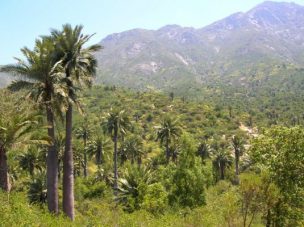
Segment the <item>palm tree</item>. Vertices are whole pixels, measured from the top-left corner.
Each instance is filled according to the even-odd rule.
[[[17,58],[17,64],[13,65],[8,65],[1,68],[1,71],[20,76],[26,79],[14,81],[9,87],[10,90],[15,91],[23,89],[28,89],[29,91],[28,97],[32,98],[36,102],[46,110],[46,117],[48,125],[48,135],[52,142],[48,148],[47,163],[47,189],[48,207],[51,212],[58,213],[58,181],[57,152],[55,144],[54,111],[62,112],[58,109],[62,110],[64,105],[62,105],[64,97],[67,92],[64,86],[62,74],[60,74],[60,65],[55,62],[52,56],[54,52],[54,46],[52,40],[48,37],[44,37],[44,38],[36,40],[36,44],[33,51],[26,48],[21,49],[21,51],[25,57],[26,61]]]
[[[199,145],[197,151],[198,156],[200,156],[202,161],[202,164],[205,164],[205,161],[208,157],[209,159],[210,148],[206,141],[202,141]]]
[[[83,151],[84,149],[80,141],[75,141],[73,144],[73,171],[74,177],[78,176],[79,177],[84,168],[84,162]]]
[[[19,165],[23,170],[28,171],[28,172],[32,177],[34,174],[35,170],[39,170],[40,172],[43,168],[42,169],[42,165],[44,161],[42,156],[41,155],[42,152],[36,147],[31,147],[26,151],[19,155],[17,159],[19,160]]]
[[[7,119],[0,117],[0,187],[5,191],[10,191],[11,186],[8,174],[7,152],[12,148],[16,148],[18,146],[28,144],[41,143],[48,144],[46,140],[39,140],[34,138],[33,132],[39,122],[39,115],[35,114],[24,113],[22,108],[21,111],[16,110],[17,113]]]
[[[43,171],[45,170],[40,170],[34,175],[29,183],[28,200],[29,198],[30,203],[39,204],[44,204],[47,200],[47,191],[46,186],[47,188],[45,176],[47,174]]]
[[[222,141],[214,143],[213,146],[213,166],[216,171],[220,173],[220,179],[223,180],[225,179],[225,172],[226,168],[232,165],[232,157],[228,149],[228,147],[227,142],[222,140]]]
[[[87,142],[91,133],[91,127],[90,129],[89,124],[87,120],[86,118],[82,125],[78,128],[76,130],[76,135],[77,139],[82,139],[83,141],[84,150],[83,151],[83,172],[85,179],[87,176]]]
[[[122,145],[122,151],[126,156],[129,160],[130,159],[132,164],[134,164],[134,162],[137,162],[138,166],[140,166],[142,162],[142,157],[144,153],[143,148],[143,143],[140,137],[136,136],[131,136],[124,141]]]
[[[89,141],[87,148],[87,151],[90,157],[95,156],[96,161],[96,165],[100,166],[104,161],[104,153],[105,149],[109,148],[110,143],[109,139],[100,133],[97,133],[93,139],[94,140]]]
[[[73,104],[79,107],[76,92],[77,88],[76,85],[78,84],[82,86],[91,86],[93,77],[95,74],[97,66],[97,62],[93,53],[101,49],[101,45],[93,45],[86,48],[83,47],[91,37],[90,35],[83,35],[82,32],[83,26],[77,26],[73,29],[71,25],[67,24],[63,26],[62,31],[52,30],[51,34],[55,41],[56,50],[55,59],[62,62],[61,63],[64,69],[69,100],[68,107],[66,113],[66,139],[63,166],[63,210],[70,219],[74,220],[74,196],[73,161],[72,138],[72,124]]]
[[[124,136],[129,128],[130,130],[130,122],[128,117],[125,112],[125,110],[111,109],[109,113],[107,113],[106,118],[104,125],[111,136],[114,143],[114,158],[113,156],[114,162],[114,195],[117,196],[117,191],[118,187],[117,182],[118,178],[117,161],[118,152],[117,148],[118,138],[120,136]]]
[[[243,154],[244,148],[244,141],[238,136],[236,135],[232,137],[232,145],[234,149],[235,161],[235,171],[237,183],[239,182],[239,162],[240,156],[244,155]]]
[[[170,147],[169,147],[173,140],[174,140],[180,136],[182,131],[181,130],[178,120],[176,118],[175,120],[168,116],[166,116],[163,120],[161,126],[155,127],[158,129],[157,134],[157,140],[159,140],[162,146],[164,143],[166,151],[166,155],[167,163],[169,163],[170,157]]]

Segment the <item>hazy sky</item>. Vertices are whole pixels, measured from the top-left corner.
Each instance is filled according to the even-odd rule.
[[[19,49],[25,46],[32,48],[35,39],[40,35],[44,35],[48,34],[50,28],[61,28],[62,23],[70,23],[73,25],[80,24],[84,25],[86,33],[96,33],[91,42],[98,42],[107,35],[112,33],[119,32],[134,28],[139,28],[156,29],[168,24],[178,24],[183,26],[202,27],[238,11],[246,11],[264,1],[260,0],[0,0],[0,65],[13,62],[13,56],[20,57]],[[304,0],[294,0],[293,2],[304,5]]]

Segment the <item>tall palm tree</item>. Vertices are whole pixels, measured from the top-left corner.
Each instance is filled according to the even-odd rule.
[[[17,63],[13,65],[8,65],[1,68],[1,71],[10,73],[18,76],[22,76],[23,79],[15,81],[9,86],[9,90],[16,91],[23,89],[28,89],[29,91],[28,97],[32,98],[36,102],[45,109],[48,126],[48,135],[52,142],[48,148],[47,163],[47,191],[48,207],[51,212],[58,213],[58,181],[57,152],[55,144],[54,113],[56,111],[62,110],[64,106],[62,104],[67,92],[64,86],[64,78],[60,72],[60,65],[53,59],[54,47],[52,40],[48,37],[44,37],[44,38],[36,40],[34,51],[27,48],[20,49],[26,60],[17,59]]]
[[[173,141],[180,136],[182,131],[179,125],[178,119],[172,119],[171,117],[167,116],[163,119],[161,126],[157,126],[156,128],[158,129],[157,134],[157,140],[159,140],[162,146],[164,143],[166,151],[166,155],[167,163],[169,163],[170,157],[170,145],[172,142]]]
[[[76,130],[76,135],[77,139],[82,139],[83,141],[84,150],[83,151],[83,172],[85,179],[87,176],[87,142],[91,133],[91,129],[87,120],[86,118],[81,127],[80,125]]]
[[[114,143],[114,158],[113,156],[114,162],[114,195],[117,196],[118,182],[118,174],[117,159],[118,149],[117,151],[118,138],[119,136],[123,137],[126,133],[128,129],[129,130],[131,125],[128,117],[125,112],[125,110],[112,109],[108,112],[106,116],[106,120],[104,123],[104,125],[108,132],[111,136]]]
[[[66,80],[66,85],[68,89],[68,93],[69,101],[66,113],[66,139],[63,166],[63,210],[70,219],[74,220],[74,194],[73,163],[72,134],[73,104],[79,105],[76,92],[77,88],[77,85],[86,86],[90,86],[97,67],[97,62],[93,53],[101,49],[101,45],[94,45],[84,48],[84,44],[86,44],[91,37],[91,35],[86,35],[82,34],[83,26],[76,26],[73,28],[68,24],[64,24],[62,30],[63,31],[56,30],[52,30],[51,34],[55,41],[56,50],[55,59],[61,62],[62,66],[63,66]]]
[[[237,183],[239,182],[239,162],[240,156],[244,155],[243,154],[244,148],[244,141],[239,136],[235,135],[232,138],[232,145],[234,149],[235,161],[235,171]]]

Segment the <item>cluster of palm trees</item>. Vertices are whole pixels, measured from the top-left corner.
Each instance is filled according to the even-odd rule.
[[[18,76],[22,76],[22,80],[15,80],[9,87],[10,90],[15,91],[25,89],[29,91],[28,96],[38,104],[44,111],[46,115],[47,129],[50,142],[49,141],[47,156],[47,200],[49,211],[58,214],[58,153],[55,142],[56,138],[55,133],[55,117],[63,118],[65,114],[65,148],[63,158],[63,211],[69,218],[74,219],[73,164],[72,135],[73,107],[81,108],[77,95],[77,91],[83,87],[90,86],[97,67],[97,62],[93,54],[102,48],[98,45],[94,45],[87,47],[83,47],[92,36],[82,34],[83,26],[75,26],[74,29],[71,25],[67,24],[62,26],[62,30],[52,30],[50,36],[43,36],[36,40],[35,46],[33,50],[26,48],[21,49],[26,61],[17,58],[17,64],[5,66],[1,68],[1,72],[6,72]],[[5,154],[7,147],[0,145],[1,149],[0,156],[1,161],[0,166],[0,171],[7,171],[7,166]],[[2,176],[0,182],[3,189],[9,191],[9,184],[6,182],[8,177],[2,177],[5,175],[0,174]],[[24,135],[23,130],[27,130],[26,124],[21,124],[20,128],[16,128],[16,133]]]
[[[239,185],[239,164],[240,158],[244,152],[244,141],[241,136],[237,135],[233,135],[230,144],[224,139],[214,140],[211,146],[207,143],[207,140],[203,140],[198,146],[197,150],[197,154],[201,159],[203,164],[205,164],[207,158],[211,158],[215,171],[219,172],[219,176],[221,180],[225,179],[225,169],[233,164],[233,157],[234,155],[235,167],[235,183]],[[182,130],[180,125],[178,119],[174,119],[169,116],[165,116],[160,126],[157,126],[157,139],[161,144],[165,146],[166,156],[166,160],[168,164],[171,157],[174,162],[177,158],[178,152],[178,148],[177,141],[181,134]],[[229,149],[231,144],[234,154],[232,155]]]

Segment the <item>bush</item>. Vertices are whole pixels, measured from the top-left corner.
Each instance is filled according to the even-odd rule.
[[[189,137],[184,135],[181,141],[181,151],[180,158],[176,167],[173,171],[171,185],[171,191],[169,197],[171,205],[175,203],[183,207],[193,207],[205,204],[205,195],[204,191],[206,183],[205,178],[203,171],[203,166],[200,160],[195,156],[196,149],[194,146],[195,142]]]
[[[107,189],[106,183],[102,181],[95,181],[91,178],[86,179],[78,178],[75,183],[75,194],[76,200],[82,200],[88,198],[93,198],[102,197],[104,196]]]
[[[161,183],[156,183],[149,185],[146,190],[145,194],[143,198],[143,202],[141,206],[144,209],[150,212],[155,215],[159,214],[163,214],[168,204],[168,194],[165,189]]]

